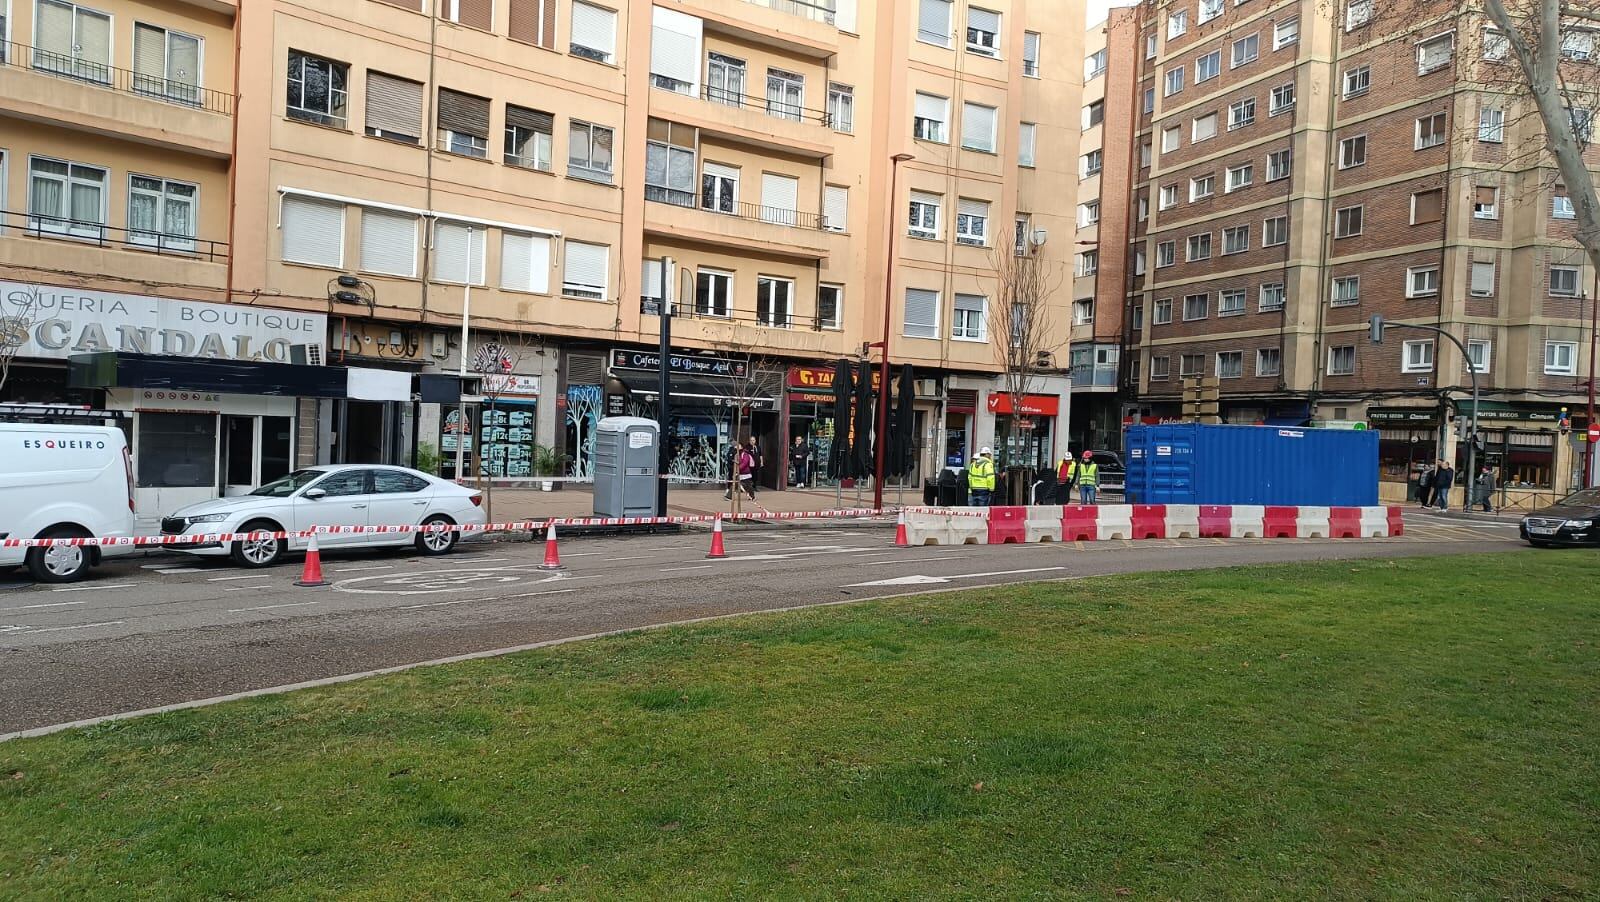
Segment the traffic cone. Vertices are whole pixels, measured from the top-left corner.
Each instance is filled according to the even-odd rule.
[[[710,550],[706,557],[708,559],[719,559],[727,557],[724,546],[723,525],[722,517],[720,515],[715,518]]]
[[[909,543],[906,528],[904,513],[903,509],[898,513],[895,540],[895,547],[909,547]]]
[[[560,561],[557,543],[556,522],[553,518],[547,525],[547,533],[544,562],[538,569],[551,571],[564,569]]]
[[[304,563],[302,576],[294,585],[302,587],[320,587],[328,585],[322,573],[319,547],[317,541],[317,535],[314,530],[310,536],[310,540]]]

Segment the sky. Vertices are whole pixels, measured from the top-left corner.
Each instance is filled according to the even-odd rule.
[[[1134,5],[1132,0],[1087,0],[1086,26],[1105,20],[1109,7]]]

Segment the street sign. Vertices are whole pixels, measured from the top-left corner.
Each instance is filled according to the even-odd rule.
[[[1588,427],[1588,441],[1592,443],[1600,442],[1600,423],[1591,423]]]

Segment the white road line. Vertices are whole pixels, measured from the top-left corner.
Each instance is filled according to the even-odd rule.
[[[226,612],[233,613],[260,611],[302,606],[307,606],[319,604],[319,602],[313,601],[308,602],[279,604],[239,609],[232,609]]]
[[[938,555],[913,558],[904,558],[890,557],[878,559],[853,561],[853,563],[864,565],[944,561],[976,556],[972,554],[952,554],[948,555],[938,554]]]
[[[563,557],[569,557],[592,556],[605,554],[606,552],[594,551],[596,552],[587,552],[567,553],[563,554]]]
[[[186,573],[201,572],[201,568],[185,567],[178,567],[174,568],[160,569],[154,571],[163,575],[170,574],[181,574]]]
[[[641,560],[648,559],[651,555],[645,555],[643,556],[634,556],[609,558],[607,562],[612,563],[626,561]]]
[[[233,581],[263,578],[261,574],[253,573],[252,574],[231,576],[215,577],[208,578],[207,581]]]
[[[9,608],[0,609],[0,613],[45,608],[52,608],[56,607],[82,605],[87,602],[75,601],[70,601],[66,602],[35,604]]]
[[[571,593],[577,591],[576,589],[562,589],[558,590],[550,590],[538,592],[526,593],[517,595],[503,596],[504,599],[516,599],[550,595]]]
[[[103,585],[96,584],[90,585],[56,588],[51,591],[56,592],[73,592],[95,590],[107,590],[133,587],[137,584],[121,584]]]
[[[123,624],[124,620],[117,620],[69,626],[53,627],[28,630],[28,634],[86,629],[96,627]]]
[[[705,569],[711,569],[714,565],[706,565],[690,566],[684,567],[662,568],[658,571],[663,573]]]
[[[408,610],[465,604],[482,600],[480,599],[461,599],[452,601],[428,603],[414,605],[402,606],[400,610]]]
[[[330,568],[330,572],[356,572],[380,570],[393,569],[393,565],[377,565],[375,566],[337,568]]]
[[[1068,569],[1062,565],[1054,567],[1033,568],[954,575],[945,578],[949,579],[970,579],[999,576],[1058,571]]]
[[[272,588],[271,584],[264,583],[260,584],[230,587],[226,587],[224,591],[240,591]]]

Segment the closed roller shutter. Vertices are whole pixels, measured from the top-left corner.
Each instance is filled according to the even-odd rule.
[[[550,249],[551,240],[544,236],[508,232],[503,235],[502,257],[501,288],[545,294],[549,293]]]
[[[362,211],[361,269],[368,272],[408,277],[414,277],[416,273],[417,218],[411,215],[368,209]]]
[[[595,299],[604,299],[607,289],[609,248],[605,246],[568,241],[565,247],[564,293],[574,296]]]
[[[553,130],[553,116],[549,113],[516,106],[508,105],[505,113],[507,126],[514,126],[524,128],[544,134],[551,134]]]
[[[547,48],[554,48],[557,0],[510,0],[508,33],[511,38]]]
[[[420,83],[369,70],[367,77],[366,110],[367,134],[415,142],[422,135],[422,95],[423,87]]]
[[[798,179],[786,176],[764,173],[762,179],[762,217],[764,221],[790,225],[795,225],[798,200]]]
[[[825,225],[828,230],[844,232],[848,230],[847,218],[849,189],[843,186],[828,185],[825,189],[824,205]]]
[[[282,250],[281,257],[283,261],[342,268],[344,205],[299,197],[285,196],[282,201],[281,215]]]
[[[487,31],[492,29],[493,0],[455,0],[457,16],[455,20],[460,24]]]
[[[441,88],[439,94],[438,124],[440,129],[481,138],[487,139],[489,127],[489,100],[450,90]]]
[[[995,146],[995,134],[996,112],[995,108],[977,104],[968,103],[963,106],[962,139],[963,146],[970,149],[992,152]]]
[[[938,337],[938,322],[939,292],[930,290],[912,288],[906,290],[906,299],[904,333],[907,337],[933,339]]]
[[[684,93],[697,94],[701,59],[702,21],[698,18],[660,7],[654,7],[651,52],[651,74],[664,77],[682,85]]]
[[[585,48],[598,52],[607,62],[613,58],[615,50],[615,12],[582,2],[573,2],[571,10],[571,42],[573,46]]]
[[[919,12],[919,26],[918,35],[920,39],[944,45],[949,44],[951,15],[953,5],[951,0],[921,0]]]
[[[438,281],[464,284],[467,280],[467,270],[469,254],[471,258],[471,282],[475,285],[484,285],[484,265],[487,236],[482,227],[472,227],[459,223],[440,221],[434,225],[434,273]]]

